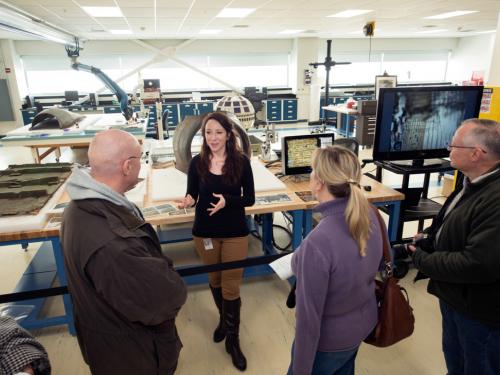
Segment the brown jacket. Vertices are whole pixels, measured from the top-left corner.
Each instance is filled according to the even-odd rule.
[[[138,218],[126,208],[101,199],[73,200],[65,210],[61,234],[64,257],[68,280],[68,287],[72,297],[77,335],[82,354],[94,375],[125,374],[173,374],[182,345],[176,331],[175,318],[179,310],[186,300],[187,294],[185,284],[172,266],[172,261],[162,254],[158,238],[151,225]]]

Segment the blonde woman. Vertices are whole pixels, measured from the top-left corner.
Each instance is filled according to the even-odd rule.
[[[382,258],[383,235],[376,217],[360,186],[361,168],[356,155],[344,147],[335,146],[316,150],[313,156],[310,189],[320,204],[314,209],[322,214],[322,219],[302,243],[292,258],[292,267],[297,279],[296,300],[296,335],[292,350],[292,359],[288,375],[353,375],[355,359],[360,343],[373,329],[377,321],[377,308],[374,290],[374,278]]]

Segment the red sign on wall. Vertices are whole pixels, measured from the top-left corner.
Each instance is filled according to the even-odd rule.
[[[10,73],[11,71],[11,69],[9,68],[5,68],[5,73]]]

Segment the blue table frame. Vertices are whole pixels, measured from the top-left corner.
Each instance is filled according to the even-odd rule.
[[[268,256],[278,254],[272,243],[273,219],[273,213],[265,213],[261,214],[262,220],[261,230],[262,246],[263,255],[250,258],[252,259],[263,259]],[[175,243],[192,240],[191,228],[182,228],[163,231],[158,231],[161,244]],[[304,214],[304,210],[293,210],[287,211],[292,217],[292,247],[294,251],[300,244],[302,240]],[[244,278],[266,275],[274,273],[268,264],[263,264],[245,268],[244,273]],[[203,284],[208,282],[208,274],[197,274],[199,275],[187,276],[183,279],[189,285]],[[250,216],[247,221],[250,230],[258,229]],[[187,269],[193,266],[184,266],[176,268],[178,270]]]
[[[0,246],[15,245],[23,246],[29,243],[37,243],[42,242],[41,246],[34,258],[26,270],[23,276],[17,285],[14,292],[31,291],[39,289],[50,288],[56,276],[61,286],[67,286],[67,281],[59,236],[48,236],[26,239],[19,239],[0,242]],[[43,306],[44,298],[21,301],[17,305],[33,305],[34,307],[30,314],[19,323],[26,329],[34,329],[51,326],[67,324],[70,332],[73,336],[76,333],[73,318],[73,311],[70,294],[62,295],[65,313],[61,316],[40,319],[38,316]],[[23,251],[20,246],[20,251]]]
[[[17,287],[26,290],[36,290],[50,287],[56,275],[61,286],[67,286],[67,281],[59,235],[26,239],[25,238],[0,242],[0,246],[13,245],[20,245],[37,242],[44,242],[36,255],[53,255],[52,261],[55,266],[55,270],[45,266],[37,270],[35,263],[29,266],[24,276],[40,273],[47,273],[41,276],[45,284],[41,286],[28,280],[21,280]],[[28,329],[33,329],[57,325],[67,324],[71,334],[75,335],[72,304],[69,294],[64,294],[63,299],[65,314],[61,316],[39,319],[38,315],[43,303],[43,299],[24,301],[20,304],[31,304],[36,306],[29,316],[21,322],[22,326]],[[312,229],[312,209],[298,209],[285,212],[292,216],[292,246],[293,250],[297,249],[302,241]],[[261,235],[263,255],[255,258],[261,258],[278,253],[272,243],[273,213],[262,213]],[[171,243],[192,240],[191,228],[185,228],[159,232],[160,243]],[[388,225],[390,239],[394,240],[396,236],[401,201],[383,201],[374,204],[388,206],[390,211],[389,226]],[[266,264],[246,268],[243,276],[248,277],[270,274],[274,271]],[[208,278],[207,274],[187,276],[185,280],[188,285],[206,283]],[[49,264],[51,260],[45,259],[45,265]],[[182,268],[193,267],[187,266]]]

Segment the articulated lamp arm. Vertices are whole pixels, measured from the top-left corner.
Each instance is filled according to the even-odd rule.
[[[114,94],[116,95],[119,102],[122,113],[127,121],[131,119],[133,114],[133,110],[128,104],[128,97],[125,91],[123,90],[112,80],[103,72],[99,69],[95,67],[83,64],[76,61],[76,58],[72,58],[72,62],[71,67],[76,70],[88,72],[93,74],[102,81],[107,88]]]

